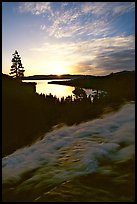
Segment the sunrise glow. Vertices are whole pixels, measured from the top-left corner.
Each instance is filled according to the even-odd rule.
[[[12,53],[17,49],[21,57],[26,76],[41,74],[77,74],[102,75],[124,70],[135,70],[135,2],[2,2],[2,9],[2,72],[8,74],[11,66]]]
[[[2,2],[2,202],[104,202],[133,202],[135,198],[135,95],[135,2],[65,2],[12,2]]]
[[[54,63],[54,61],[50,63],[50,67],[47,72],[49,73],[47,74],[52,74],[55,75],[53,74],[58,75],[65,74],[69,73],[69,69],[62,63],[61,62],[57,62],[55,61]]]

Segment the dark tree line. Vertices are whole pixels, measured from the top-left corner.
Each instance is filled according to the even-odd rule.
[[[60,124],[65,124],[70,125],[77,124],[83,121],[93,120],[91,119],[97,118],[107,110],[114,110],[120,107],[124,102],[128,101],[135,100],[134,81],[134,77],[131,78],[129,72],[124,77],[117,80],[113,79],[117,82],[115,83],[107,83],[107,87],[111,87],[111,91],[109,91],[107,95],[100,94],[99,97],[96,94],[92,103],[91,99],[91,95],[87,96],[84,90],[80,87],[76,87],[72,94],[76,94],[74,99],[71,95],[65,98],[63,96],[60,101],[56,96],[51,95],[53,94],[46,95],[42,94],[38,95],[35,91],[36,90],[26,83],[21,82],[21,80],[16,80],[9,76],[3,76],[2,79],[2,154],[3,156],[7,155],[24,146],[29,145],[37,139],[42,137],[45,133],[51,130],[53,126]],[[13,77],[18,78],[22,76],[19,70],[20,59],[16,51],[15,53],[13,63],[14,66]],[[117,87],[112,85],[116,84],[116,83],[120,85]]]
[[[55,96],[51,94],[47,95],[41,94],[40,95],[34,92],[30,92],[30,87],[26,85],[26,83],[10,78],[3,77],[2,96],[2,148],[3,156],[11,153],[17,149],[30,144],[47,132],[51,130],[53,126],[63,123],[69,125],[77,124],[84,121],[98,117],[103,111],[105,104],[97,102],[91,102],[90,96],[82,95],[81,94],[73,99],[72,96],[62,97],[61,100]],[[79,94],[80,89],[77,93]],[[81,90],[83,94],[84,92]]]

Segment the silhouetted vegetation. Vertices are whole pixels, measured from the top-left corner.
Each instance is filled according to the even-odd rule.
[[[134,98],[135,88],[135,72],[133,71],[121,71],[123,72],[111,73],[110,75],[102,76],[82,76],[81,78],[77,78],[72,80],[64,81],[57,81],[47,82],[50,84],[56,84],[65,85],[83,88],[89,89],[102,90],[108,92],[109,96],[115,100],[117,97],[118,99],[118,100],[122,98],[129,99],[129,100]]]
[[[25,73],[24,67],[23,67],[21,62],[21,58],[18,53],[16,49],[15,52],[13,55],[12,61],[12,65],[10,71],[10,75],[14,77],[12,78],[24,77],[24,71]]]
[[[102,93],[94,98],[94,102],[91,101],[91,96],[87,96],[82,87],[76,86],[76,88],[73,92],[76,96],[73,101],[72,96],[65,97],[67,98],[62,97],[61,100],[51,94],[47,95],[41,94],[40,95],[35,92],[35,88],[36,83],[24,83],[18,78],[13,79],[13,78],[7,75],[2,74],[2,151],[3,157],[11,153],[17,149],[24,146],[29,145],[37,139],[41,137],[46,132],[51,130],[53,126],[63,123],[69,125],[78,124],[78,123],[96,118],[109,109],[113,110],[119,107],[123,103],[130,100],[134,100],[135,95],[134,78],[134,72],[123,73],[123,77],[119,75],[115,74],[116,78],[113,75],[107,76],[107,79],[103,78],[101,82],[96,82],[93,88],[101,89],[101,87],[108,87],[107,90],[108,93],[105,97]],[[84,80],[88,83],[92,81],[86,79],[81,79],[81,85]],[[94,81],[91,83],[94,84]]]

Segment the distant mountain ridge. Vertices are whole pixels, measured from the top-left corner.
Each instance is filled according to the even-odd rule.
[[[105,78],[111,76],[113,75],[111,74],[115,75],[115,76],[120,74],[120,75],[122,74],[133,73],[136,71],[128,71],[124,70],[126,71],[117,72],[108,74],[108,75],[99,76],[95,75],[84,75],[80,74],[76,75],[70,74],[54,75],[50,74],[51,75],[39,75],[25,76],[21,79],[23,80],[45,80],[60,79],[70,79],[85,78]]]
[[[62,75],[38,75],[28,76],[21,78],[24,80],[43,80],[58,79],[73,79],[78,78],[83,76],[85,75],[77,75],[66,74]]]
[[[72,75],[73,76],[71,80],[67,81],[52,81],[47,83],[52,84],[57,84],[64,85],[75,86],[83,88],[100,88],[100,86],[104,89],[109,89],[108,85],[113,82],[116,85],[115,83],[122,83],[124,79],[124,82],[130,82],[131,78],[133,83],[134,80],[135,74],[135,71],[124,71],[120,72],[112,73],[111,74],[103,76],[85,75],[80,75],[77,78],[75,74],[75,78],[73,79],[74,76]]]

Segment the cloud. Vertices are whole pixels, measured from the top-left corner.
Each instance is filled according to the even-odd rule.
[[[74,22],[73,21],[75,21],[75,18],[70,14],[71,17],[68,17],[68,22],[65,17],[65,20],[60,20],[64,18],[64,16],[60,16],[60,18],[56,19],[51,27],[47,29],[47,32],[49,36],[53,36],[59,39],[59,38],[70,37],[70,38],[72,37],[76,38],[86,36],[88,37],[89,35],[89,38],[94,37],[96,38],[100,36],[100,37],[104,37],[110,33],[109,23],[104,20],[99,19],[94,21],[95,22],[90,22],[88,19],[83,23],[79,21]],[[72,21],[72,24],[71,22]]]
[[[82,4],[81,5],[81,11],[86,14],[89,13],[91,13],[96,16],[100,16],[105,15],[105,17],[109,15],[113,15],[112,16],[124,13],[130,11],[130,10],[135,8],[135,3],[133,2],[125,2],[123,5],[123,2],[86,2]]]
[[[71,10],[67,10],[63,11],[63,9],[59,14],[58,12],[54,12],[54,18],[52,18],[52,22],[53,22],[51,26],[47,29],[47,34],[48,32],[49,36],[53,36],[57,38],[68,37],[73,36],[78,31],[81,29],[80,22],[78,20],[79,15],[80,17],[80,12],[78,9],[77,12],[74,12],[73,9],[69,9]]]
[[[104,69],[109,70],[114,72],[122,70],[134,70],[135,66],[135,57],[134,50],[124,50],[122,51],[117,51],[116,53],[116,51],[105,53],[103,56],[103,53],[100,57],[99,55],[100,62],[98,62],[98,67],[100,67]]]
[[[30,52],[39,52],[44,53],[44,56],[50,60],[57,60],[57,59],[61,61],[63,60],[69,64],[71,61],[71,64],[76,72],[82,73],[95,74],[93,73],[107,74],[111,72],[116,72],[118,69],[123,70],[121,69],[133,70],[135,67],[135,38],[134,34],[129,36],[123,36],[109,37],[100,39],[88,40],[87,41],[69,42],[50,43],[48,42],[44,43],[41,47],[37,48],[31,48]]]
[[[44,13],[49,12],[53,13],[54,12],[56,17],[58,16],[56,15],[62,16],[62,13],[63,13],[65,19],[65,16],[67,21],[69,16],[70,20],[70,21],[74,18],[78,17],[77,16],[90,13],[98,17],[99,16],[101,16],[105,14],[105,16],[109,14],[114,15],[123,14],[121,13],[127,12],[135,7],[135,3],[133,2],[125,2],[124,4],[121,2],[83,2],[79,3],[73,2],[69,3],[65,2],[53,2],[22,2],[24,3],[20,2],[18,8],[21,13],[29,12],[35,15],[39,15]],[[60,13],[57,12],[59,11],[53,8],[57,6],[62,12]]]
[[[134,8],[135,4],[129,2],[125,2],[125,4],[118,2],[100,2],[85,2],[79,4],[82,6],[77,8],[73,7],[66,11],[67,10],[62,10],[59,15],[55,15],[54,23],[52,24],[48,30],[48,32],[49,36],[53,36],[57,38],[70,37],[75,36],[82,36],[86,35],[86,36],[90,35],[90,37],[96,38],[102,36],[104,37],[109,35],[113,33],[112,28],[112,23],[116,18],[124,13],[129,11]]]
[[[108,2],[101,2],[103,3],[97,2],[92,3],[94,2],[90,3],[92,2],[85,2],[85,3],[81,5],[81,11],[86,14],[90,12],[93,14],[97,15],[101,15],[105,14],[107,10],[110,10],[110,4],[109,6]],[[112,6],[112,3],[111,4]]]
[[[112,33],[112,24],[111,26],[112,21],[120,15],[133,9],[135,6],[134,2],[125,2],[124,4],[120,2],[69,2],[71,3],[63,2],[27,2],[23,3],[20,3],[19,10],[22,13],[26,12],[30,12],[35,15],[38,15],[47,13],[50,15],[46,17],[50,23],[49,24],[45,23],[42,28],[40,26],[40,29],[50,36],[58,39],[63,38],[69,38],[73,37],[76,38],[84,36],[88,36],[93,38],[97,38],[103,36],[103,37],[107,36]],[[43,29],[45,27],[48,29]]]
[[[117,15],[120,14],[120,15],[129,11],[133,9],[135,9],[135,2],[126,2],[123,4],[124,3],[120,3],[120,5],[117,5],[117,6],[113,8],[113,15]]]
[[[45,17],[42,16],[42,21],[39,27],[41,31],[46,37],[46,41],[42,45],[38,47],[34,47],[29,50],[32,52],[41,52],[41,56],[43,56],[43,66],[45,57],[50,61],[65,61],[72,65],[74,69],[81,73],[86,73],[91,74],[95,73],[100,74],[108,74],[108,72],[113,72],[124,69],[133,70],[135,67],[135,58],[134,54],[135,48],[134,41],[135,43],[134,35],[128,35],[115,26],[113,24],[117,17],[129,11],[134,10],[135,4],[134,2],[81,2],[78,3],[76,2],[56,2],[24,2],[26,3],[21,3],[19,8],[20,12],[29,12],[35,15],[38,15],[47,13],[50,14]]]
[[[40,28],[41,30],[45,30],[46,28],[46,26],[45,25],[41,25]]]
[[[9,38],[4,42],[6,50],[10,43],[13,51],[16,44],[19,50],[24,50],[27,62],[26,67],[30,67],[28,71],[30,75],[34,73],[40,72],[44,74],[46,71],[45,67],[48,67],[47,61],[64,61],[70,66],[75,67],[82,75],[82,70],[86,75],[86,67],[88,74],[102,74],[111,72],[111,68],[116,71],[118,66],[121,69],[134,69],[134,52],[135,48],[134,44],[135,40],[133,35],[134,31],[134,22],[135,2],[20,2],[16,3],[11,3],[11,9],[7,10],[7,6],[3,9],[4,17],[3,22],[7,22],[10,13],[12,22],[15,18],[14,12],[19,12],[15,22],[12,23],[15,26],[9,27],[7,23],[5,24],[3,32],[7,35],[7,29],[11,31],[13,39]],[[3,63],[3,67],[10,67],[10,59],[9,61],[9,65]],[[74,71],[69,73],[76,73],[75,69],[73,69]],[[17,40],[21,39],[18,44]],[[9,60],[10,58],[10,53],[8,55]],[[39,65],[39,70],[36,70]],[[19,38],[15,35],[21,36]],[[129,54],[131,50],[132,54]],[[14,31],[18,30],[18,32]]]
[[[108,71],[112,72],[112,71],[114,72],[122,70],[134,70],[135,68],[135,51],[134,36],[125,36],[121,37],[112,37],[114,38],[104,40],[104,45],[102,46],[100,46],[101,51],[97,51],[97,57],[94,59],[92,61],[93,64],[96,64],[96,68],[100,68],[104,70],[106,70],[106,74]],[[103,41],[102,42],[103,44]]]
[[[47,12],[51,12],[50,2],[22,2],[24,3],[20,3],[19,8],[19,12],[23,13],[30,12],[35,15],[39,15],[44,13]]]

